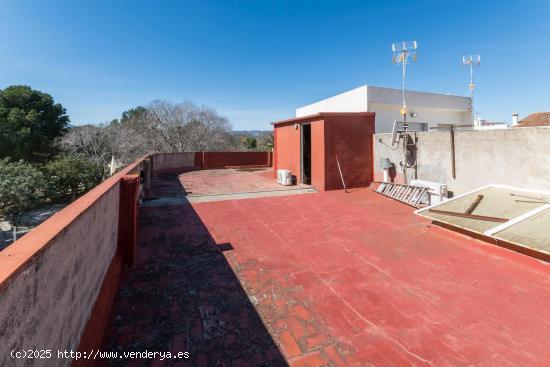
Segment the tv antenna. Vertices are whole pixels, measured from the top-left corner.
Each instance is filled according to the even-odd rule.
[[[417,49],[417,41],[405,41],[392,44],[392,61],[394,64],[402,66],[402,106],[400,113],[403,117],[403,127],[404,145],[403,143],[405,158],[403,166],[405,184],[407,182],[406,171],[408,166],[407,161],[407,157],[409,153],[408,147],[408,135],[407,131],[408,129],[407,116],[406,93],[406,76],[407,64],[416,62],[417,54],[415,50]]]
[[[467,56],[463,56],[462,60],[462,64],[470,68],[470,80],[469,87],[470,95],[472,106],[472,117],[475,118],[473,101],[475,84],[474,81],[474,69],[475,67],[479,67],[481,60],[480,55],[469,55]],[[474,122],[474,127],[475,125],[475,120]]]
[[[406,88],[406,72],[407,64],[411,63],[416,61],[417,54],[415,50],[417,49],[417,41],[405,41],[405,42],[392,43],[392,49],[393,53],[392,58],[392,62],[395,64],[401,64],[402,68],[402,101],[403,103],[401,111],[400,111],[403,116],[403,120],[404,128],[408,127],[406,120],[407,110],[405,94]]]

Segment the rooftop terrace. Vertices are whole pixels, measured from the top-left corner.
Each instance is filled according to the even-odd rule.
[[[124,366],[128,365],[205,366],[457,366],[546,366],[550,360],[550,266],[545,262],[444,229],[413,213],[413,208],[364,188],[341,191],[316,192],[305,186],[289,190],[274,184],[269,169],[249,162],[249,167],[201,170],[207,160],[205,154],[153,155],[135,163],[60,212],[0,254],[0,365],[24,365],[26,361],[9,358],[10,349],[41,348],[130,352],[154,351],[189,352],[189,360],[150,361],[121,359],[77,361],[73,365]],[[68,366],[73,361],[57,359],[44,365]],[[135,200],[139,194],[147,198],[138,205]],[[223,157],[224,164],[231,167],[232,158]]]
[[[550,318],[547,311],[550,305],[550,269],[545,263],[430,225],[429,221],[414,215],[412,208],[378,195],[367,189],[357,189],[347,194],[340,191],[310,194],[194,203],[171,201],[150,202],[140,208],[136,266],[124,272],[106,335],[104,348],[108,350],[185,350],[191,353],[190,365],[204,366],[223,365],[361,366],[372,365],[543,365],[550,360]],[[158,176],[154,196],[185,196],[185,191],[218,193],[209,182],[244,175],[249,185],[262,186],[263,175],[247,172],[215,170],[180,173],[176,171]],[[228,194],[228,185],[219,185],[220,194]]]

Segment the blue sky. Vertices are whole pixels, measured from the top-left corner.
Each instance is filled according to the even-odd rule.
[[[175,102],[186,100],[211,106],[230,119],[235,129],[270,129],[269,122],[293,116],[296,107],[366,84],[388,87],[400,87],[400,69],[391,63],[391,42],[416,39],[419,44],[418,61],[410,70],[408,86],[412,89],[461,95],[467,95],[468,73],[460,64],[461,55],[481,53],[482,63],[477,73],[476,106],[482,117],[510,121],[512,112],[518,112],[520,117],[532,112],[550,110],[550,34],[548,18],[550,1],[455,1],[433,0],[409,1],[145,1],[77,1],[3,0],[0,4],[0,87],[15,84],[25,84],[49,93],[67,108],[73,124],[105,122],[120,116],[121,112],[137,105],[144,105],[155,99],[165,99]]]

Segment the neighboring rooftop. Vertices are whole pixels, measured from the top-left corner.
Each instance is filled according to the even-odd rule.
[[[533,113],[529,115],[525,118],[520,121],[515,127],[525,127],[546,126],[550,126],[550,112],[536,112],[538,113]]]

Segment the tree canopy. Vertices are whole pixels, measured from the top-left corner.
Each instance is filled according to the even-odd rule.
[[[121,116],[120,123],[123,124],[131,124],[137,120],[146,118],[147,110],[148,109],[142,106],[138,106],[136,107],[131,109],[123,112]]]
[[[243,145],[246,149],[251,150],[255,150],[257,147],[257,142],[256,138],[252,137],[246,137],[243,141]]]
[[[112,154],[126,164],[148,153],[155,152],[228,151],[242,149],[237,137],[231,133],[231,125],[225,117],[219,115],[215,110],[205,106],[198,106],[189,101],[177,104],[165,101],[155,101],[145,107],[139,106],[124,112],[120,119],[114,120],[109,124],[96,126],[89,125],[72,127],[60,140],[61,146],[64,151],[71,154],[80,153],[97,162],[109,163]]]
[[[0,90],[0,158],[9,157],[15,160],[23,159],[29,161],[42,161],[51,157],[56,151],[54,141],[65,132],[69,121],[65,108],[60,104],[55,102],[49,94],[34,90],[27,86],[16,85]]]
[[[102,181],[104,174],[104,167],[89,159],[80,155],[63,155],[47,163],[45,170],[48,175],[52,191],[51,196],[59,200],[68,197],[72,200],[89,190]]]
[[[42,172],[34,165],[23,161],[11,162],[7,159],[0,159],[0,217],[19,214],[40,205],[47,189],[47,182]]]

